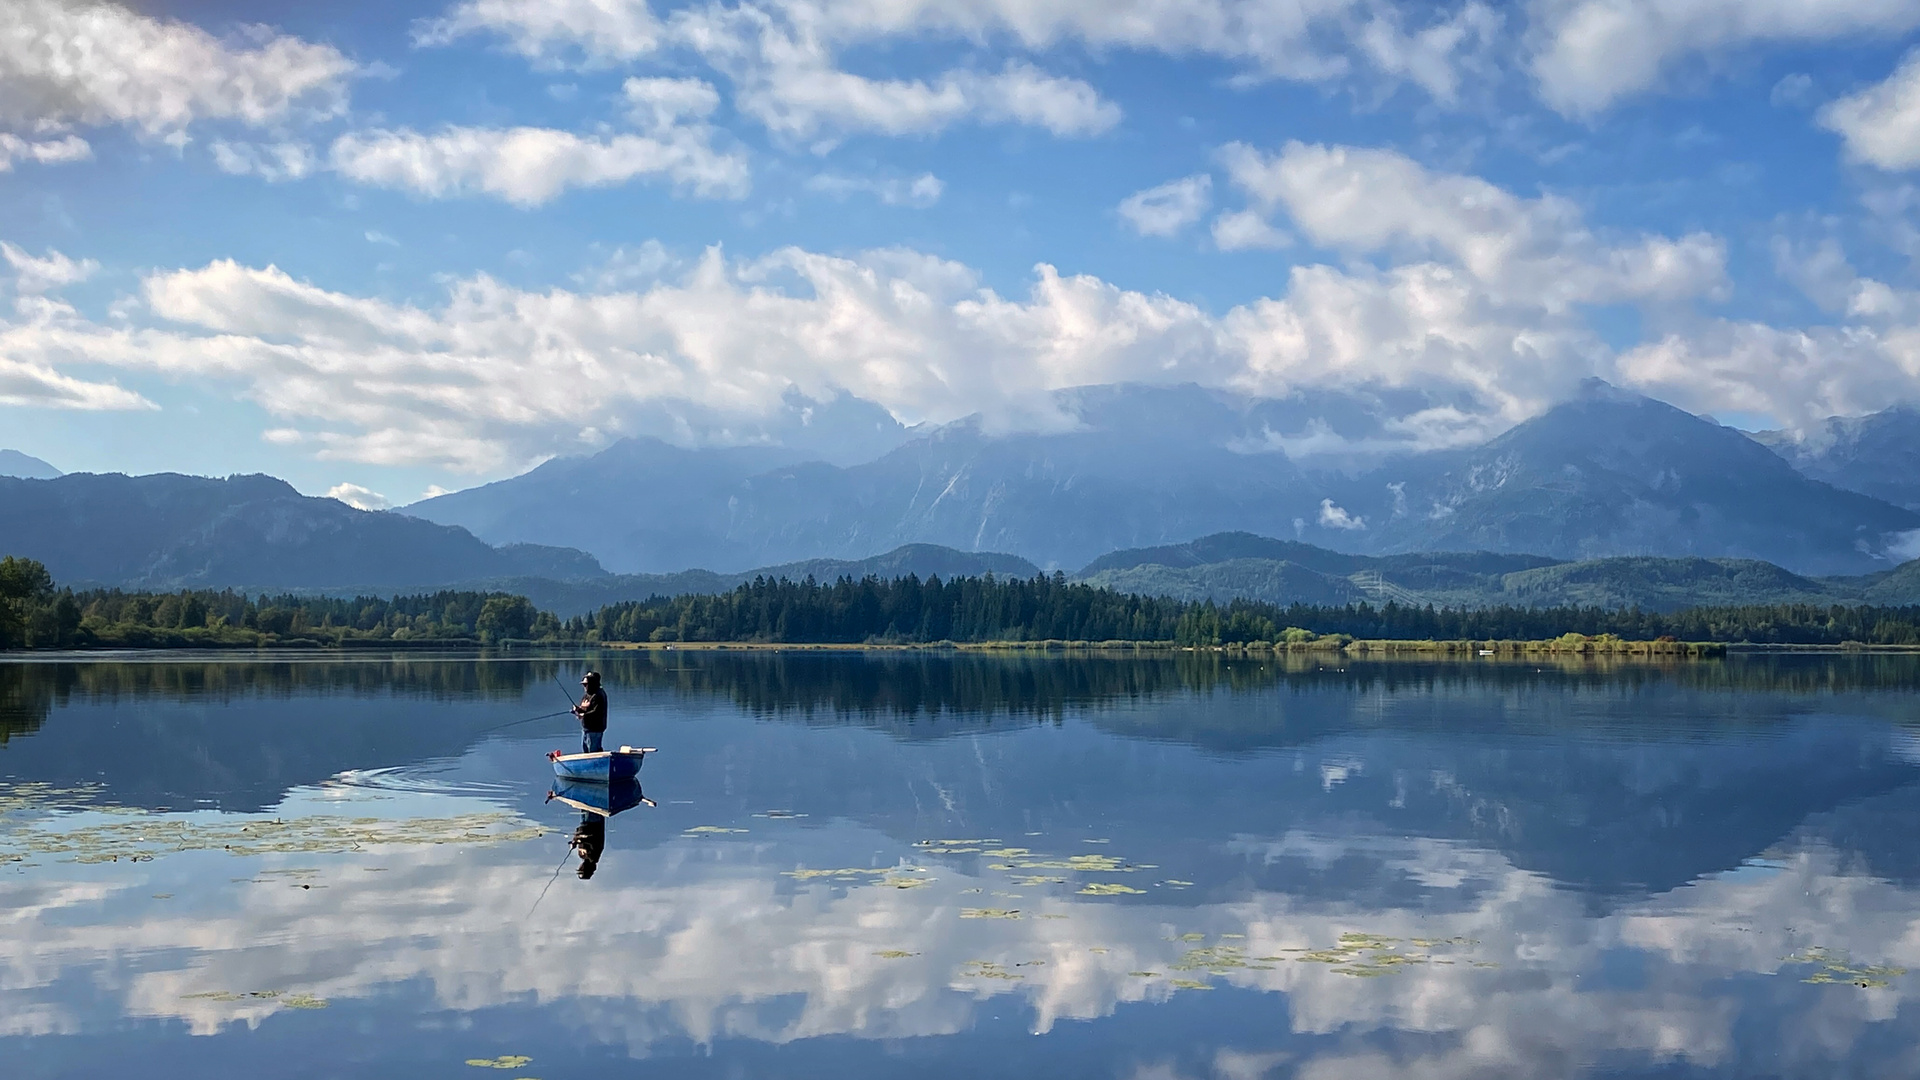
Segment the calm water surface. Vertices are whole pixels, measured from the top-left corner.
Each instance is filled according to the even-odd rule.
[[[9,1077],[733,1077],[1366,1078],[1387,1077],[1913,1077],[1919,1072],[1920,876],[1920,662],[1913,658],[1760,658],[1675,666],[1347,663],[1343,668],[1210,658],[1058,659],[971,656],[669,653],[600,657],[150,658],[0,663],[0,1058]],[[605,670],[614,708],[609,742],[660,747],[643,770],[646,804],[604,819],[604,850],[589,878],[569,845],[584,814],[549,795],[546,749],[578,745],[567,718],[501,726],[561,707],[584,662]]]

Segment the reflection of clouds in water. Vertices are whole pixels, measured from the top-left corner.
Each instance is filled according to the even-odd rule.
[[[743,1038],[779,1043],[832,1034],[884,1039],[965,1032],[988,1000],[1020,1000],[1033,1009],[1035,1031],[1177,994],[1172,977],[1288,994],[1292,1030],[1319,1040],[1301,1078],[1558,1076],[1615,1056],[1726,1067],[1744,998],[1723,979],[1781,975],[1766,989],[1795,1011],[1791,1030],[1772,1034],[1790,1074],[1811,1075],[1848,1052],[1867,1024],[1891,1019],[1910,992],[1906,978],[1886,989],[1806,988],[1782,956],[1818,944],[1862,962],[1920,967],[1920,904],[1913,893],[1872,878],[1840,877],[1834,852],[1808,847],[1765,867],[1717,876],[1594,919],[1578,897],[1488,851],[1446,841],[1337,838],[1296,833],[1229,844],[1240,857],[1329,864],[1362,848],[1379,870],[1424,884],[1422,906],[1369,909],[1269,892],[1196,908],[1080,900],[1068,885],[1016,887],[1022,919],[960,919],[1008,880],[933,863],[925,888],[798,882],[779,873],[796,865],[842,866],[845,851],[899,851],[885,836],[845,827],[784,832],[781,840],[673,840],[654,850],[615,850],[592,887],[565,882],[530,921],[524,916],[557,848],[552,842],[475,851],[437,846],[346,855],[237,860],[214,852],[177,855],[135,868],[44,865],[0,886],[0,973],[6,1034],[78,1033],[86,1022],[46,988],[76,968],[129,1016],[181,1019],[196,1034],[263,1020],[284,1003],[192,996],[274,990],[342,1001],[408,982],[426,985],[444,1009],[566,1002],[594,1034],[642,1054],[661,1040]],[[1415,938],[1475,941],[1373,979],[1341,974],[1337,964],[1257,959],[1330,946],[1353,931],[1395,939],[1404,955]],[[1201,972],[1176,969],[1190,949],[1228,945],[1245,960]],[[1216,1078],[1264,1075],[1261,1056],[1223,1052],[1209,1067]],[[1610,950],[1635,952],[1641,975],[1628,984],[1603,977]],[[1389,1028],[1430,1037],[1391,1056],[1363,1036]],[[157,958],[178,950],[190,964],[157,971]],[[297,882],[268,869],[317,869]]]

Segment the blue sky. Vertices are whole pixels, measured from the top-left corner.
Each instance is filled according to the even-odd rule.
[[[1413,447],[1473,442],[1539,412],[1593,375],[1747,426],[1795,426],[1920,398],[1919,203],[1911,172],[1920,165],[1920,0],[1572,0],[1404,4],[1378,0],[447,0],[301,5],[157,0],[132,6],[17,0],[0,26],[0,442],[72,470],[273,472],[314,494],[353,484],[371,506],[470,485],[637,432],[702,443],[776,438],[801,398],[857,395],[910,424],[980,413],[1000,427],[1060,426],[1047,391],[1105,381],[1193,382],[1248,393],[1416,391],[1422,405],[1388,419],[1389,436]]]

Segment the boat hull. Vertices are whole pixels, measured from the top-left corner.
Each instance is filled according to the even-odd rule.
[[[548,799],[559,801],[574,808],[607,818],[647,802],[637,781],[633,780],[617,780],[604,784],[557,777]]]
[[[624,747],[618,750],[576,754],[549,754],[556,777],[572,781],[604,784],[637,778],[645,755],[653,748],[639,749]]]

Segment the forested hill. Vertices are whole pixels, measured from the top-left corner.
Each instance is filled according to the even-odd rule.
[[[1125,592],[1224,602],[1242,598],[1278,604],[1396,603],[1419,607],[1564,607],[1639,608],[1670,612],[1692,607],[1788,604],[1920,604],[1920,560],[1871,574],[1848,577],[1807,577],[1757,559],[1627,556],[1569,562],[1533,556],[1481,552],[1356,555],[1244,533],[1226,533],[1179,544],[1109,553],[1081,570],[1076,579]]]
[[[1595,608],[1487,608],[1466,610],[1366,604],[1282,606],[1243,601],[1226,604],[1135,595],[1068,581],[1062,574],[1015,578],[786,580],[762,578],[723,593],[670,597],[618,604],[566,620],[538,610],[524,597],[453,592],[396,598],[257,597],[201,590],[163,594],[59,589],[38,562],[0,558],[0,648],[149,647],[435,642],[585,644],[623,642],[694,642],[900,644],[1007,642],[1136,642],[1194,646],[1345,647],[1355,638],[1430,641],[1536,641],[1558,638],[1575,650],[1626,640],[1766,643],[1920,645],[1920,607],[1786,605],[1692,609],[1671,614]]]

